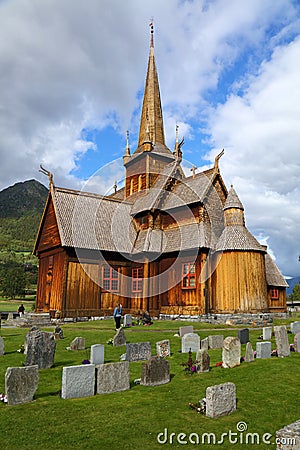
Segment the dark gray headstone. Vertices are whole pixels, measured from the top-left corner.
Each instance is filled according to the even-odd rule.
[[[123,328],[119,328],[116,333],[113,339],[113,346],[117,347],[126,345],[126,336]]]
[[[242,329],[238,330],[238,337],[242,345],[243,344],[247,344],[245,343],[249,342],[249,329],[247,328]]]
[[[170,365],[169,361],[168,361],[163,358],[159,356],[153,356],[147,362],[142,365],[142,370],[141,385],[148,386],[154,386],[168,383],[170,380]]]
[[[222,416],[227,415],[236,410],[236,387],[234,383],[228,382],[219,385],[211,386],[206,389],[206,416],[213,418],[216,418]]]
[[[54,363],[54,359],[56,344],[53,333],[43,331],[39,330],[34,331],[30,331],[26,336],[25,340],[26,346],[26,366],[38,365],[39,369],[46,369],[52,367]]]
[[[31,402],[38,387],[39,375],[38,368],[37,364],[33,366],[23,367],[8,367],[6,371],[5,378],[5,390],[7,397],[7,401],[8,405],[14,405],[24,403]]]
[[[96,365],[96,390],[97,394],[103,394],[122,391],[130,389],[130,366],[128,361],[123,361],[125,362],[120,362]]]
[[[240,365],[241,355],[241,344],[238,338],[229,336],[224,339],[222,353],[222,367],[225,368],[232,368],[237,366]]]
[[[133,361],[148,360],[151,358],[151,343],[149,342],[142,342],[138,343],[134,343],[126,344],[126,361],[133,362]]]
[[[196,364],[197,372],[209,372],[210,368],[210,357],[207,351],[203,349],[200,350],[199,349],[196,355]]]

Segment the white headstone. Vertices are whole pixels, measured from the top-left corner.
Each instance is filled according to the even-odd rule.
[[[157,355],[162,357],[166,357],[170,356],[170,341],[168,340],[163,340],[156,343],[156,349]]]
[[[263,342],[257,342],[256,345],[256,358],[270,358],[271,356],[271,342],[265,341]]]
[[[290,347],[287,333],[286,326],[274,326],[274,330],[277,348],[277,353],[278,357],[285,357],[290,356]]]
[[[194,333],[186,333],[182,338],[182,353],[187,353],[191,350],[193,352],[197,352],[199,349],[200,351],[200,337],[198,334]]]
[[[129,314],[125,314],[124,316],[123,323],[124,327],[127,327],[132,326],[132,316]]]
[[[296,333],[300,332],[300,322],[298,321],[294,322],[290,324],[291,332],[294,334],[298,334]]]
[[[272,327],[263,327],[263,340],[270,340],[272,337]]]
[[[95,344],[91,346],[90,360],[91,364],[103,364],[104,362],[104,345],[100,344]]]
[[[299,352],[300,354],[300,332],[296,334],[294,338],[294,346],[295,352]]]
[[[62,378],[62,388],[61,397],[64,399],[85,397],[88,396],[93,396],[95,393],[95,365],[91,364],[87,364],[83,365],[79,365],[75,366],[63,367]]]
[[[236,388],[235,384],[231,382],[227,382],[219,385],[211,386],[206,389],[206,416],[213,418],[222,416],[227,415],[236,410]]]
[[[3,356],[4,354],[4,340],[0,335],[0,356]]]
[[[233,337],[229,336],[224,339],[222,351],[222,367],[225,368],[232,368],[236,366],[240,365],[241,355],[241,345],[240,341],[237,337]]]

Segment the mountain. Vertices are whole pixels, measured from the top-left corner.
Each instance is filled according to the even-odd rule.
[[[0,192],[0,218],[17,218],[26,215],[30,212],[35,211],[41,213],[43,210],[48,193],[47,187],[35,180],[29,180],[27,181],[17,183],[5,189]]]
[[[294,286],[299,283],[300,283],[300,276],[298,277],[296,277],[289,279],[286,280],[289,286],[286,291],[287,295],[290,295],[293,291]]]
[[[48,189],[42,184],[35,180],[29,180],[24,182],[20,182],[1,191],[0,192],[0,251],[12,251],[16,252],[25,251],[31,252],[33,247],[41,218],[48,194]]]

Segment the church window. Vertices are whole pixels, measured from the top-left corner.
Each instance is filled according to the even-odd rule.
[[[132,292],[142,292],[143,280],[143,269],[142,267],[138,267],[136,268],[132,268]]]
[[[273,299],[277,299],[279,298],[278,289],[271,289],[271,298]]]
[[[183,264],[182,265],[182,288],[187,289],[195,288],[196,286],[196,281],[195,264],[193,263],[185,263]]]
[[[118,272],[111,267],[107,266],[103,268],[103,289],[104,289],[111,292],[117,292],[119,289],[119,276]]]

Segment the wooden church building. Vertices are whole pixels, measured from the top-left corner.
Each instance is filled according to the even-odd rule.
[[[124,187],[107,196],[56,187],[51,177],[49,194],[41,221],[34,250],[39,259],[39,272],[36,308],[37,312],[50,312],[52,316],[69,317],[83,317],[111,315],[117,303],[123,304],[123,312],[137,314],[147,309],[152,315],[167,314],[192,314],[286,312],[286,281],[264,247],[254,237],[245,226],[244,208],[233,187],[227,190],[219,170],[219,162],[222,152],[217,156],[211,169],[186,177],[181,166],[183,141],[179,142],[177,129],[174,150],[170,150],[165,144],[162,108],[155,60],[152,27],[148,65],[140,124],[138,145],[134,152],[130,150],[128,139],[123,159],[126,174]]]

